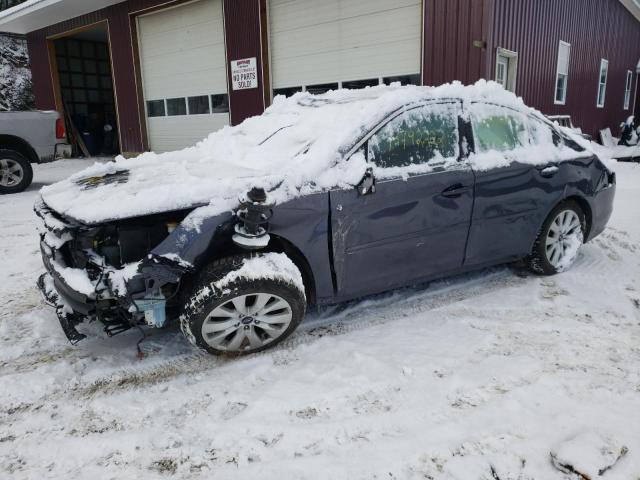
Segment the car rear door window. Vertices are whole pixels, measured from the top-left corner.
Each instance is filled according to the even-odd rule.
[[[525,116],[517,111],[502,107],[483,104],[473,104],[471,108],[471,115],[476,147],[476,152],[498,151],[503,152],[526,146],[530,143],[530,137],[527,128],[527,120]]]
[[[417,107],[403,112],[388,122],[369,139],[367,146],[367,159],[378,167],[387,168],[407,167],[413,165],[432,163],[449,159],[457,159],[459,153],[457,124],[458,120],[458,104],[448,103]]]

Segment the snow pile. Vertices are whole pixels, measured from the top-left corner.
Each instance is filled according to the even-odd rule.
[[[205,205],[192,220],[195,227],[199,216],[220,214],[237,206],[238,197],[255,185],[267,189],[273,202],[281,203],[298,196],[335,187],[351,187],[361,179],[366,167],[363,156],[354,156],[348,161],[341,161],[343,156],[355,142],[390,113],[412,103],[436,99],[461,99],[466,102],[487,101],[530,112],[542,119],[541,114],[525,106],[521,99],[494,83],[481,80],[472,86],[464,86],[458,82],[437,87],[402,86],[398,85],[371,87],[359,90],[338,90],[315,96],[302,91],[289,98],[276,97],[273,104],[262,115],[250,118],[238,126],[221,128],[194,146],[180,151],[159,154],[145,153],[133,159],[117,158],[115,162],[103,165],[95,165],[58,184],[43,188],[42,195],[47,204],[60,213],[87,223]],[[97,188],[88,188],[83,179],[117,174],[128,170],[128,178],[123,182],[105,182]],[[113,198],[118,198],[117,210],[113,205]]]
[[[32,89],[31,72],[29,66],[29,60],[27,51],[26,40],[10,36],[0,35],[0,111],[7,111],[29,110],[34,108],[34,100]]]
[[[599,477],[609,470],[628,452],[628,448],[612,438],[604,436],[597,432],[587,431],[576,435],[560,444],[551,451],[551,458],[554,466],[564,473],[574,473],[581,478],[594,479]]]

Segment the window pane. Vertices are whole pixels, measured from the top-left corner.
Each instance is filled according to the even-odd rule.
[[[82,74],[73,74],[71,77],[71,85],[74,87],[84,87],[84,78]]]
[[[556,94],[556,99],[555,97],[556,102],[564,103],[566,94],[566,81],[567,77],[565,75],[559,74],[557,79]]]
[[[186,115],[186,103],[185,98],[173,98],[166,100],[167,106],[167,115],[171,116]]]
[[[302,87],[288,87],[286,88],[274,89],[273,93],[274,97],[277,95],[284,95],[285,97],[289,97],[293,95],[298,92],[302,92]]]
[[[88,90],[88,98],[89,102],[96,103],[100,102],[100,95],[98,90]]]
[[[70,58],[69,61],[69,67],[72,72],[82,72],[82,62],[80,59],[76,58]]]
[[[306,87],[306,91],[312,94],[321,94],[325,93],[330,90],[333,90],[338,89],[338,83],[331,83],[327,84],[321,84],[308,86]]]
[[[523,115],[507,109],[483,104],[475,104],[473,108],[472,123],[475,136],[477,152],[484,152],[492,150],[501,151],[511,150],[528,144],[528,137],[525,127],[525,119]]]
[[[368,86],[375,86],[379,84],[379,80],[377,79],[368,79],[364,80],[348,81],[342,82],[342,88],[355,89],[359,89],[364,88]]]
[[[453,103],[443,105],[432,105],[413,109],[403,113],[393,119],[368,140],[368,160],[381,168],[402,167],[418,164],[423,164],[433,160],[458,158],[457,109]]]
[[[85,90],[73,90],[73,100],[77,102],[85,102],[87,99]]]
[[[80,56],[80,48],[79,43],[75,40],[68,40],[66,45],[67,49],[68,55],[73,56]]]
[[[83,42],[81,48],[82,52],[82,56],[86,58],[88,57],[90,58],[95,56],[95,53],[94,44],[90,42]]]
[[[57,57],[57,65],[58,69],[60,72],[64,72],[68,71],[68,66],[67,59],[63,57]]]
[[[228,98],[228,94],[215,94],[211,95],[211,99],[212,113],[225,113],[229,112]]]
[[[382,80],[384,84],[389,85],[395,82],[400,82],[401,85],[420,85],[420,74],[413,74],[409,75],[386,77]]]
[[[188,97],[189,113],[190,115],[197,114],[207,114],[210,112],[209,105],[209,97],[206,95],[202,96]]]
[[[70,84],[70,79],[69,74],[64,73],[60,73],[59,75],[60,85],[63,87],[68,87]]]
[[[147,111],[148,117],[152,117],[165,116],[165,106],[163,100],[154,100],[150,101],[147,101]]]
[[[87,75],[85,78],[86,82],[86,86],[89,88],[98,88],[98,80],[97,76],[93,75]]]

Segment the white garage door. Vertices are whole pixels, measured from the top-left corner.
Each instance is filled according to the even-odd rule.
[[[212,132],[229,123],[223,17],[221,0],[201,0],[138,17],[138,28],[141,68],[147,118],[147,129],[150,150],[159,152],[180,149],[194,144]]]
[[[355,88],[367,85],[400,80],[404,83],[419,83],[420,66],[422,1],[416,0],[269,0],[270,43],[273,92],[288,94],[302,88],[312,91],[321,91],[339,85],[344,87]]]

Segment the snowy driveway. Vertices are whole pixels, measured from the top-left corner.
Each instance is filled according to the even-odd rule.
[[[137,330],[107,340],[96,325],[82,327],[93,334],[75,348],[68,344],[51,309],[42,306],[34,282],[42,269],[32,206],[39,186],[63,178],[87,163],[71,160],[35,167],[34,185],[26,192],[0,199],[0,478],[148,478],[461,479],[569,479],[551,466],[549,451],[565,448],[577,463],[594,463],[589,447],[628,446],[628,454],[601,478],[639,479],[640,475],[640,165],[618,164],[618,194],[613,218],[607,231],[585,247],[571,271],[554,277],[535,277],[515,267],[501,267],[415,289],[410,289],[309,316],[294,336],[272,351],[233,361],[208,357],[193,351],[178,331],[156,331],[143,345],[148,357],[136,359]]]

